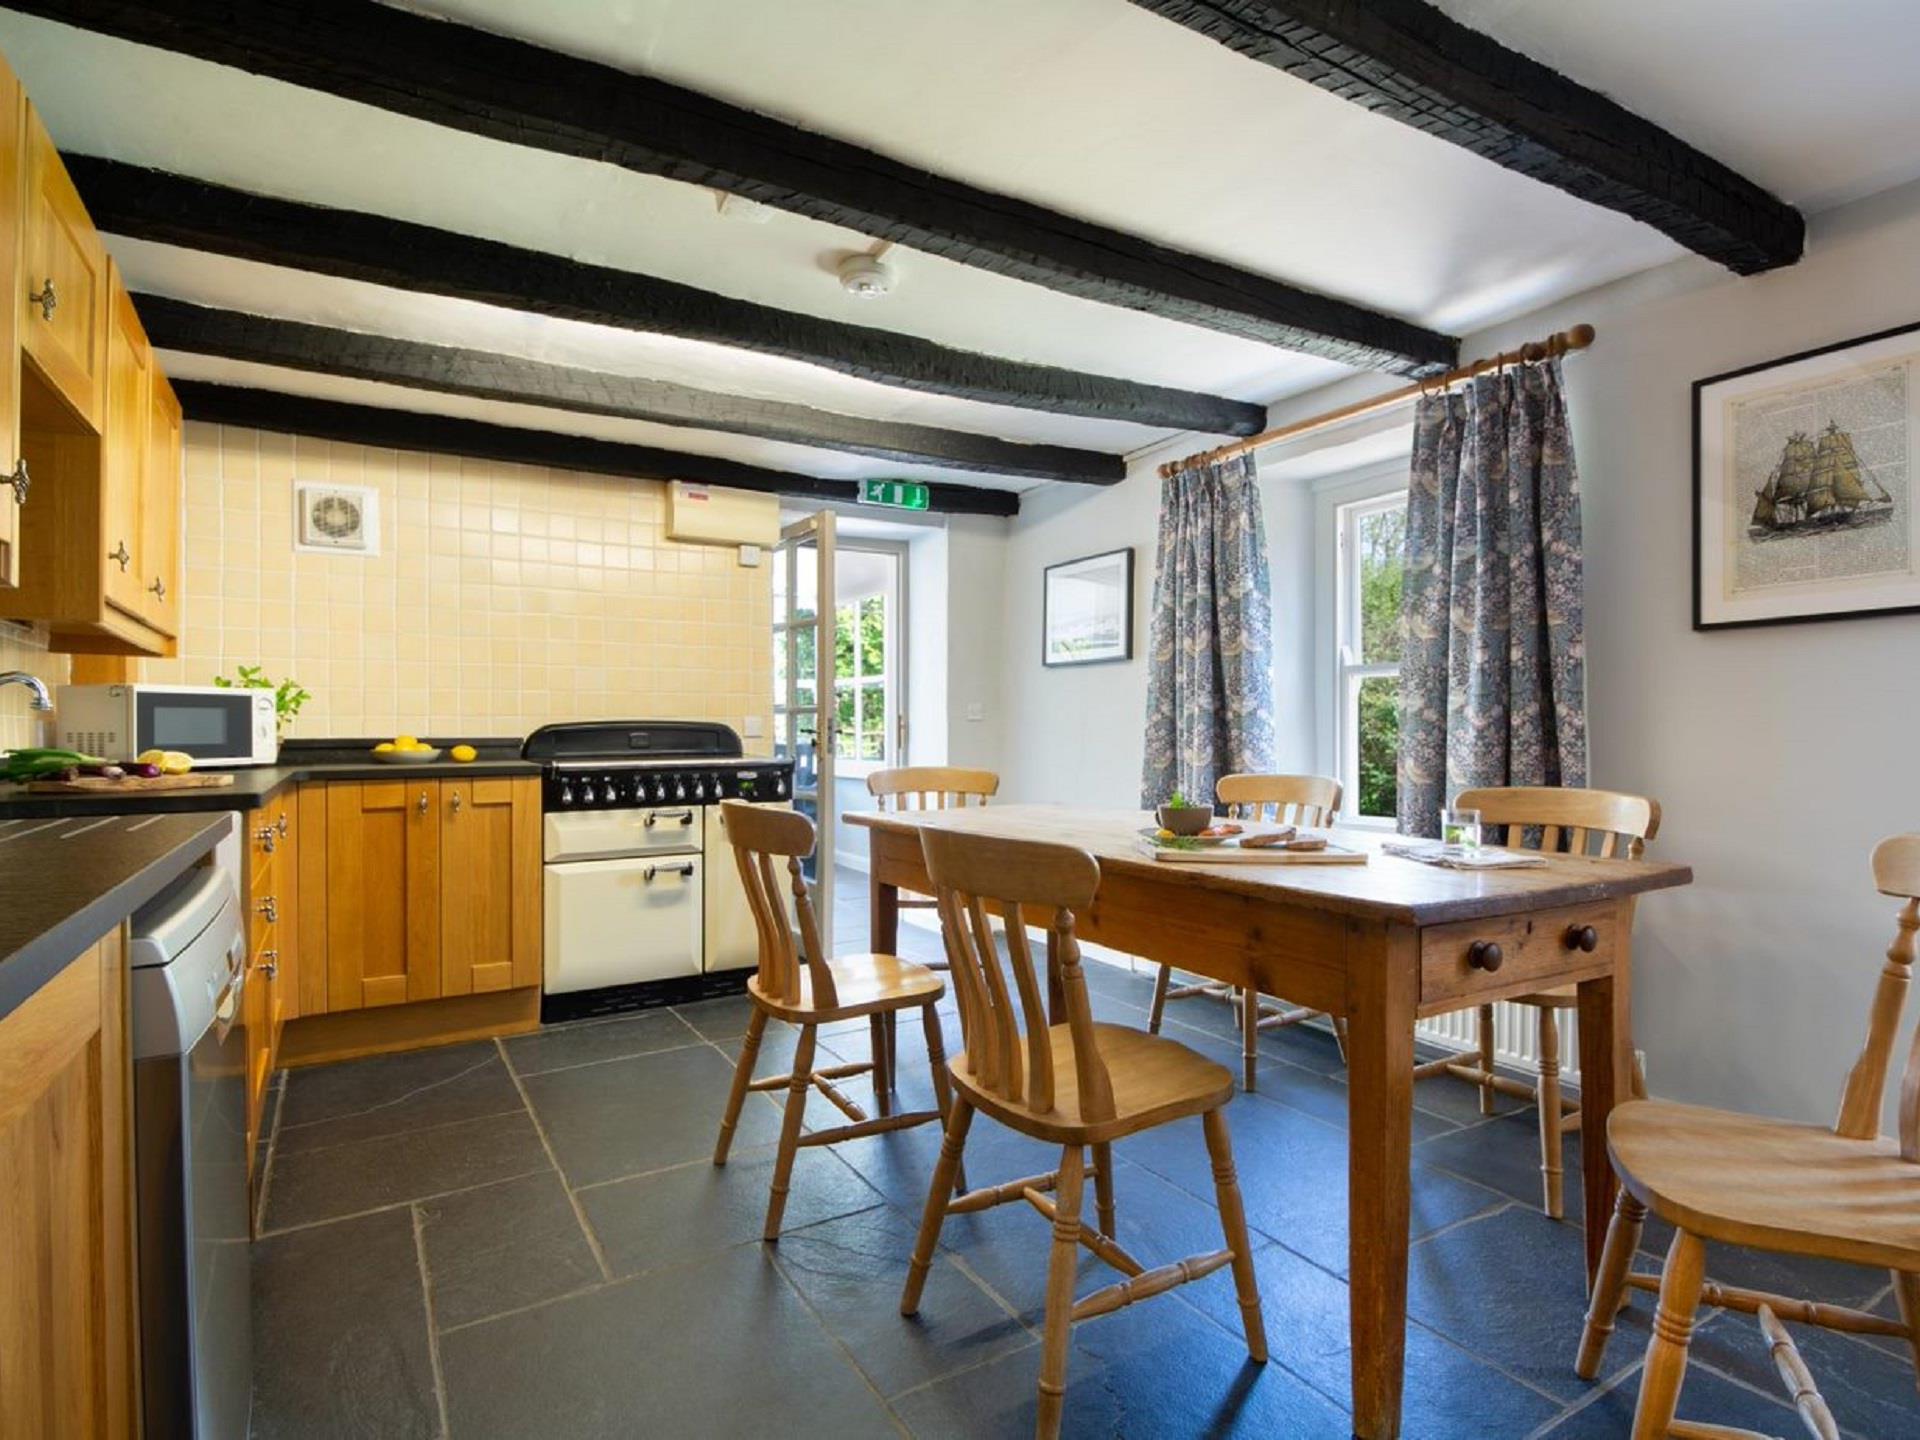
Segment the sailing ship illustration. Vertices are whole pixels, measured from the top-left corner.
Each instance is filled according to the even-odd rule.
[[[1790,436],[1764,487],[1756,491],[1756,502],[1749,525],[1750,537],[1762,539],[1881,523],[1892,518],[1894,499],[1859,458],[1851,436],[1831,421],[1817,442],[1803,431]]]

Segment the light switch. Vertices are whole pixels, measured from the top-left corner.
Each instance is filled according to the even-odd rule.
[[[753,739],[762,738],[763,734],[763,721],[761,715],[755,714],[744,717],[744,737]]]
[[[983,704],[976,702],[969,702],[965,709],[965,719],[970,722],[980,722],[984,720],[985,712]]]
[[[762,557],[762,547],[756,544],[740,544],[738,552],[738,562],[741,567],[754,568],[760,565]]]

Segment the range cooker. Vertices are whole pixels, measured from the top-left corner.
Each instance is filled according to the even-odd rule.
[[[793,762],[744,756],[739,735],[723,723],[678,721],[625,721],[548,725],[528,736],[522,756],[542,763],[545,960],[543,1020],[625,1011],[741,989],[757,958],[757,937],[725,831],[720,802],[729,798],[773,805],[791,801]]]

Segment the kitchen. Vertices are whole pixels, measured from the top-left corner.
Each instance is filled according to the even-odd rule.
[[[301,1437],[800,1433],[846,1435],[1898,1435],[1915,1429],[1920,1290],[1915,1082],[1896,1084],[1920,865],[1904,762],[1920,529],[1904,458],[1920,435],[1914,82],[1915,17],[1882,0],[1813,26],[1789,0],[1584,11],[1467,0],[1372,6],[979,0],[964,6],[476,0],[251,7],[24,0],[0,6],[0,481],[0,1194],[0,1436]],[[1830,738],[1816,776],[1786,737]]]

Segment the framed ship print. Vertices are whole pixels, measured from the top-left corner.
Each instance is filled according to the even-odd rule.
[[[1695,382],[1694,390],[1694,628],[1700,630],[1920,612],[1920,538],[1914,502],[1913,448],[1920,435],[1920,324],[1858,338]]]
[[[1043,665],[1050,667],[1094,664],[1128,660],[1132,657],[1134,568],[1132,546],[1045,567],[1043,585]]]

